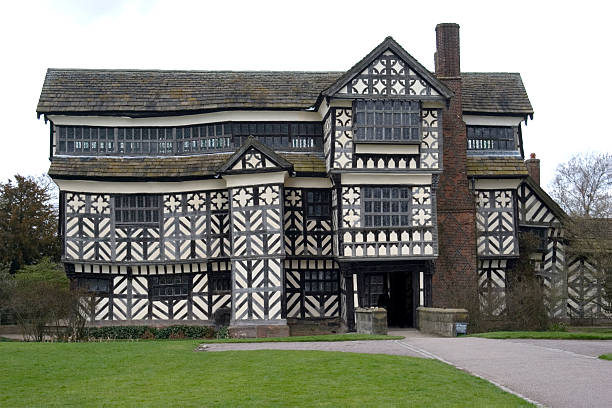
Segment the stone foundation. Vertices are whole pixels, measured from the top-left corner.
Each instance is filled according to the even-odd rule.
[[[288,318],[287,322],[289,326],[291,336],[304,336],[317,335],[334,334],[347,333],[347,327],[340,318],[328,318],[306,319],[302,319]]]
[[[418,328],[423,333],[440,335],[446,337],[456,337],[455,327],[455,323],[462,322],[467,322],[468,316],[468,311],[465,309],[449,309],[439,308],[417,307],[418,319]]]
[[[288,325],[252,325],[250,326],[229,326],[229,334],[231,338],[254,338],[277,337],[290,337],[290,330]]]

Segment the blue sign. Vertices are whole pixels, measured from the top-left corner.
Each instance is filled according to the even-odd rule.
[[[456,335],[463,335],[467,334],[467,323],[455,323],[455,331]]]

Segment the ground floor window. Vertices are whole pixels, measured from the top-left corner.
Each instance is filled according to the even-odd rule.
[[[191,276],[183,274],[179,274],[175,275],[169,275],[149,276],[149,284],[151,295],[154,300],[173,299],[177,299],[186,298],[189,293],[189,289],[191,282]]]
[[[323,270],[319,271],[304,271],[304,290],[306,295],[325,294],[337,294],[339,286],[338,277],[338,272],[334,270]]]
[[[87,292],[91,294],[102,295],[109,295],[111,286],[110,279],[106,278],[88,277],[76,277],[73,281],[73,287],[80,289]]]

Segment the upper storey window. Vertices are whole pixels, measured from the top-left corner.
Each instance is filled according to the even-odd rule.
[[[120,226],[141,225],[158,225],[160,217],[160,203],[159,196],[155,195],[120,195],[115,197],[115,225]]]
[[[420,142],[420,102],[416,101],[386,100],[356,100],[353,104],[353,109],[355,117],[354,124],[354,138],[356,142],[380,142],[403,143],[416,143]]]
[[[510,126],[467,126],[467,136],[468,150],[475,151],[512,151],[517,149],[515,138],[515,128]]]
[[[83,155],[104,155],[135,156],[158,155],[184,155],[220,151],[233,151],[240,147],[247,138],[252,135],[265,144],[274,149],[293,151],[322,151],[322,124],[318,122],[225,122],[221,123],[176,127],[108,127],[56,126],[57,132],[56,154]]]

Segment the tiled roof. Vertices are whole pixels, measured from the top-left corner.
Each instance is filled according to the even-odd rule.
[[[468,156],[467,161],[467,172],[469,177],[500,177],[509,176],[514,177],[519,176],[519,177],[528,175],[527,169],[524,162],[521,158],[505,157],[480,157]]]
[[[46,113],[71,114],[88,113],[136,116],[197,112],[222,109],[305,109],[314,105],[322,92],[335,82],[344,73],[340,72],[232,71],[187,71],[48,69],[37,108],[39,114]],[[513,73],[463,73],[463,106],[465,112],[474,112],[527,115],[533,111],[519,74]]]
[[[486,113],[498,113],[528,115],[533,115],[533,110],[519,73],[483,73],[467,72],[462,74],[463,112]]]
[[[239,108],[305,109],[314,105],[321,92],[333,83],[343,73],[339,72],[288,72],[258,71],[247,72],[227,71],[187,71],[48,69],[37,108],[38,113],[88,112],[111,113],[136,113],[147,114]]]
[[[61,178],[85,178],[98,179],[109,178],[118,179],[125,178],[169,180],[174,179],[190,179],[210,177],[216,175],[218,170],[232,154],[226,153],[217,153],[198,156],[176,157],[121,158],[107,157],[75,157],[57,156],[53,158],[48,174],[52,177]],[[326,169],[322,154],[308,153],[279,153],[279,155],[294,165],[294,171],[298,173],[325,173]]]

